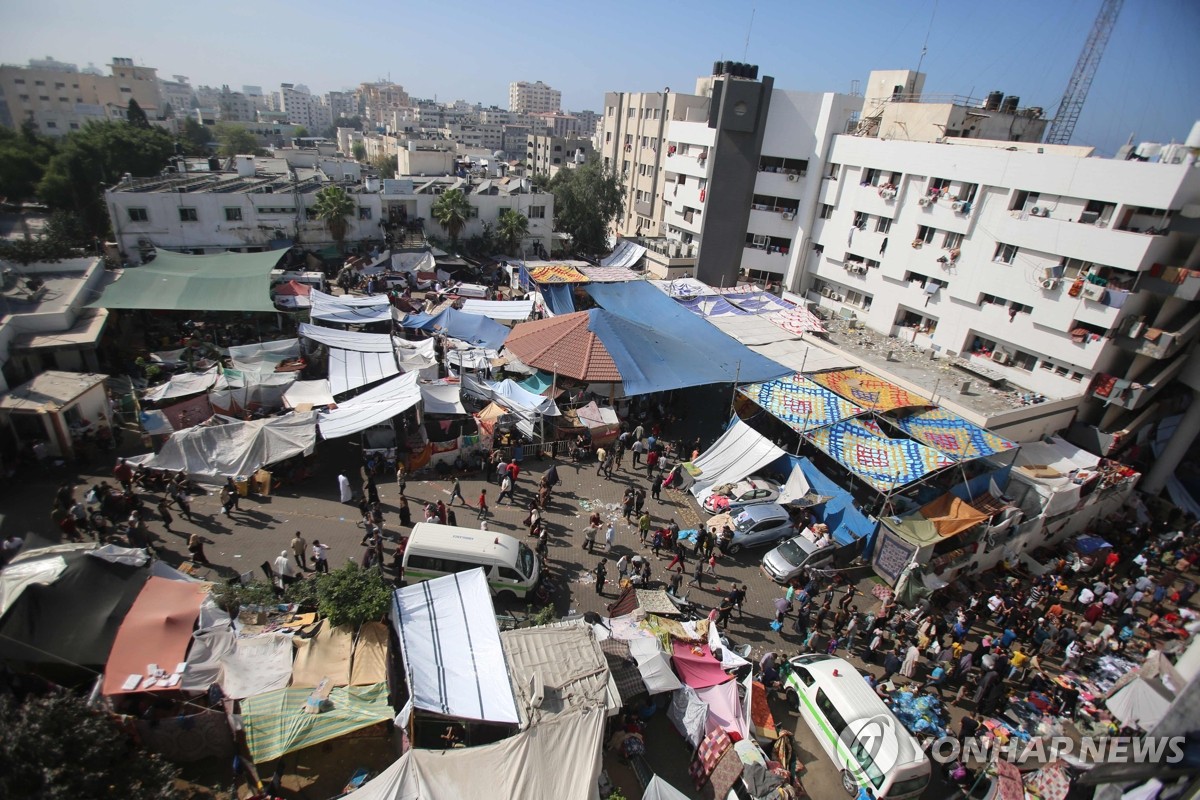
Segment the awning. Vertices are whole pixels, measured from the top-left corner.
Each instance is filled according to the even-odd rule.
[[[880,411],[888,411],[898,408],[917,406],[932,406],[931,402],[871,374],[860,368],[847,369],[811,375],[812,380],[867,410]]]
[[[921,515],[933,525],[942,537],[952,536],[972,528],[976,525],[989,519],[989,515],[982,512],[952,494],[947,493],[920,508]]]
[[[540,287],[540,292],[548,313],[554,316],[560,316],[570,314],[576,311],[573,286],[569,284],[550,284]]]
[[[677,690],[683,685],[672,670],[670,658],[662,649],[656,637],[629,639],[628,645],[631,656],[635,659],[644,684],[651,695]]]
[[[369,686],[336,687],[330,693],[327,706],[318,714],[306,711],[306,703],[313,688],[294,688],[278,690],[241,700],[241,716],[245,728],[246,742],[252,760],[259,764],[273,760],[294,751],[343,736],[351,732],[393,719],[393,713],[388,701],[388,689],[385,681]]]
[[[634,266],[646,253],[647,248],[631,239],[623,239],[617,243],[613,251],[599,263],[604,267],[630,268]],[[588,274],[589,268],[585,268],[584,272],[593,280],[599,280]]]
[[[401,372],[392,353],[362,352],[337,348],[329,348],[328,373],[332,393],[336,396],[356,388],[377,382]]]
[[[310,296],[312,303],[310,318],[344,324],[364,324],[389,321],[391,317],[391,307],[387,295],[378,295],[366,297],[349,295],[335,296],[313,289]]]
[[[720,684],[730,680],[730,676],[721,668],[720,662],[713,657],[707,643],[698,645],[677,640],[672,640],[672,658],[675,669],[683,683],[697,690]]]
[[[738,481],[785,455],[784,451],[741,420],[737,418],[712,446],[697,458],[692,465],[696,479],[690,490],[694,496],[714,485]]]
[[[106,696],[141,691],[175,691],[181,678],[176,676],[176,666],[185,660],[201,605],[211,589],[209,584],[150,577],[119,628],[105,669],[102,691]],[[167,677],[159,679],[147,673],[150,664],[156,665]]]
[[[319,412],[318,424],[322,438],[329,439],[350,435],[391,419],[419,402],[422,394],[417,382],[420,375],[410,372],[388,381],[362,394],[341,403],[333,410]]]
[[[461,402],[461,386],[457,383],[430,383],[420,385],[420,391],[423,410],[428,414],[453,415],[463,415],[467,413]]]
[[[187,255],[159,249],[153,261],[135,268],[124,268],[116,281],[103,288],[101,297],[88,305],[100,308],[190,311],[243,311],[276,312],[270,290],[270,274],[284,254],[278,251],[245,254],[229,252],[211,255]]]
[[[500,638],[509,672],[512,692],[516,699],[523,729],[561,716],[596,711],[608,716],[615,715],[621,705],[619,697],[609,693],[610,674],[607,661],[590,625],[581,620],[531,628],[508,630],[501,633]]]
[[[401,322],[402,326],[409,329],[419,329],[446,335],[475,346],[498,350],[509,333],[509,329],[486,316],[470,313],[448,307],[436,314],[410,314],[405,316]]]
[[[295,412],[281,417],[211,426],[199,426],[173,433],[158,453],[142,457],[139,462],[150,468],[176,472],[181,470],[193,478],[206,478],[223,481],[225,477],[248,478],[261,468],[300,454],[311,454],[316,444],[316,412]]]
[[[221,374],[220,368],[215,366],[203,373],[184,373],[171,376],[167,382],[146,390],[143,396],[146,401],[159,402],[163,400],[191,395],[207,391],[216,383]]]
[[[329,381],[324,379],[307,381],[296,381],[283,393],[283,401],[285,406],[293,409],[303,406],[310,408],[334,405],[335,401],[331,393]]]
[[[330,347],[358,352],[375,353],[392,353],[394,348],[393,337],[389,334],[362,333],[301,323],[299,327],[299,336],[324,344]]]
[[[640,280],[640,276],[624,265],[608,264],[602,262],[602,266],[583,266],[578,269],[590,282],[622,282]]]
[[[676,302],[691,312],[707,318],[718,316],[749,316],[749,313],[735,306],[722,296],[718,295],[694,295],[694,296],[675,297]]]
[[[397,632],[413,707],[445,716],[517,725],[520,721],[512,692],[487,579],[480,568],[417,583],[398,590],[393,595],[392,619]],[[602,725],[605,715],[596,714]],[[473,754],[483,748],[471,748]]]
[[[890,492],[907,485],[933,472],[954,464],[953,459],[912,439],[887,437],[874,421],[849,419],[824,428],[807,432],[805,437],[829,456],[880,492]]]
[[[905,415],[896,414],[896,425],[915,439],[922,442],[959,461],[963,461],[984,457],[1014,449],[1017,445],[942,408],[929,408]]]
[[[465,313],[485,316],[495,320],[525,320],[533,313],[533,300],[513,301],[491,301],[472,299],[463,300],[463,306],[461,311]]]
[[[741,387],[740,392],[794,430],[802,433],[809,430],[826,426],[864,413],[863,409],[798,373],[768,382],[752,384]]]

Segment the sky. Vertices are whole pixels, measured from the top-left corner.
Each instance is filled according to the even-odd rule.
[[[982,96],[994,90],[1020,96],[1022,106],[1041,106],[1052,116],[1103,0],[823,0],[694,0],[690,3],[613,0],[592,3],[465,0],[451,2],[294,0],[285,3],[209,0],[200,6],[152,1],[43,0],[35,5],[8,0],[0,5],[0,62],[24,64],[30,57],[103,65],[120,55],[157,68],[160,76],[187,75],[193,85],[259,85],[270,91],[282,82],[303,83],[317,94],[389,77],[414,96],[506,106],[509,81],[539,79],[562,91],[566,110],[601,110],[605,91],[694,91],[696,77],[710,72],[715,59],[754,63],[783,90],[848,92],[873,69],[917,68],[927,74],[925,93]],[[1126,0],[1071,141],[1112,153],[1132,134],[1136,141],[1183,140],[1200,113],[1200,3],[1195,0]]]

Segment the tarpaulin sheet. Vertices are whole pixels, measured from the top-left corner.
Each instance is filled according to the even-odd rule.
[[[813,444],[878,491],[889,492],[907,485],[930,473],[954,464],[952,459],[933,449],[910,439],[896,439],[888,437],[874,423],[851,419],[804,434]]]
[[[541,292],[547,310],[554,316],[560,316],[576,312],[573,294],[573,287],[568,284],[552,284],[541,287]]]
[[[106,696],[141,691],[175,691],[176,687],[156,683],[148,687],[141,682],[131,690],[124,687],[126,679],[135,674],[145,679],[148,665],[155,664],[170,676],[178,663],[184,663],[201,604],[209,592],[209,584],[169,580],[165,578],[150,577],[118,630],[105,670],[102,691]]]
[[[447,800],[451,798],[519,798],[523,800],[595,800],[601,767],[602,748],[606,717],[602,712],[594,711],[560,717],[491,744],[465,748],[441,750],[411,749],[391,766],[353,793],[354,800]]]
[[[298,373],[278,374],[282,380],[278,383],[273,382],[252,384],[244,387],[210,391],[204,400],[211,409],[226,416],[240,417],[246,410],[257,409],[275,410],[284,407],[283,398]],[[201,419],[207,419],[211,414],[207,412],[207,408],[202,408],[182,421],[187,424],[176,424],[178,428],[190,427]],[[170,419],[172,409],[164,409]],[[200,401],[203,398],[197,398],[193,403]]]
[[[228,347],[228,353],[232,360],[245,362],[268,361],[274,363],[279,363],[288,359],[298,357],[300,353],[299,340],[294,338]]]
[[[721,668],[720,662],[713,657],[708,645],[691,643],[676,640],[671,642],[672,648],[672,660],[676,671],[683,683],[697,690],[720,684],[730,680],[730,676]]]
[[[694,747],[698,746],[706,734],[707,706],[699,697],[696,691],[685,685],[673,693],[671,705],[668,710],[668,717],[682,736]]]
[[[222,759],[231,759],[236,750],[233,734],[224,710],[206,709],[199,712],[176,716],[156,717],[152,719],[137,719],[135,723],[138,737],[142,745],[173,763],[190,763],[211,757]]]
[[[501,632],[500,637],[511,680],[512,693],[516,699],[522,728],[543,724],[551,718],[591,711],[615,714],[620,706],[619,697],[614,697],[610,707],[608,690],[610,678],[607,660],[590,625],[581,620]],[[535,698],[535,686],[540,699]]]
[[[395,351],[398,362],[402,369],[409,371],[416,371],[436,365],[435,342],[432,338],[419,341],[406,340],[397,338],[395,342]]]
[[[562,264],[552,264],[543,266],[532,267],[528,269],[528,274],[533,281],[539,284],[585,283],[589,280],[573,266]]]
[[[277,633],[265,633],[254,636],[236,639],[232,649],[221,658],[222,671],[221,686],[227,698],[240,700],[288,687],[292,673],[293,649],[292,636]],[[312,691],[305,688],[304,693]]]
[[[242,700],[241,715],[245,729],[246,741],[252,760],[261,764],[297,750],[337,738],[354,731],[392,719],[393,713],[388,702],[388,692],[386,682],[362,687],[336,687],[330,693],[328,706],[319,713],[306,713],[305,704],[312,688],[281,689]]]
[[[948,537],[967,530],[988,519],[989,515],[982,512],[952,494],[947,493],[920,508],[921,516],[932,523],[942,537]]]
[[[623,239],[616,244],[613,251],[600,262],[602,267],[627,268],[634,266],[646,253],[646,247],[630,239]],[[592,266],[581,269],[591,280],[598,281],[603,279],[595,277],[591,274]],[[629,280],[634,278],[625,278]]]
[[[143,396],[145,400],[156,402],[177,397],[182,397],[207,391],[215,384],[220,375],[220,370],[217,366],[201,373],[186,373],[173,375],[164,383],[146,390]]]
[[[811,375],[812,380],[865,409],[876,411],[888,411],[896,408],[933,405],[927,400],[858,368],[847,369]]]
[[[658,775],[654,775],[646,786],[643,792],[642,800],[689,800],[690,796],[681,792]]]
[[[789,310],[795,307],[791,302],[779,298],[774,295],[764,291],[757,292],[731,293],[725,294],[724,297],[735,306],[749,313],[758,314],[766,312],[776,312]]]
[[[781,342],[797,342],[801,335],[789,332],[774,324],[764,315],[743,314],[739,315],[726,314],[708,317],[709,324],[748,347],[758,347]],[[812,371],[807,369],[802,371]]]
[[[104,288],[101,297],[88,306],[112,309],[176,310],[181,311],[244,311],[275,312],[270,291],[270,274],[284,254],[277,251],[245,254],[229,252],[211,255],[187,255],[159,249],[153,261],[135,268],[125,268],[118,279]]]
[[[786,460],[788,464],[799,466],[815,494],[832,498],[823,504],[816,506],[812,509],[817,519],[828,526],[835,541],[843,545],[849,544],[858,539],[869,537],[877,530],[878,523],[855,508],[852,494],[843,488],[823,473],[806,457],[788,456]]]
[[[717,729],[725,730],[728,734],[736,732],[742,739],[748,738],[749,732],[738,693],[738,685],[736,681],[730,680],[724,683],[696,690],[697,696],[707,705],[706,729],[707,733]]]
[[[311,319],[328,321],[343,324],[364,324],[391,320],[391,307],[387,295],[378,295],[367,297],[347,295],[334,296],[314,289],[310,296],[312,304],[310,315]]]
[[[806,309],[797,307],[789,310],[767,314],[766,318],[779,327],[791,333],[800,334],[812,332],[823,333],[827,332],[822,321],[815,315]]]
[[[37,558],[11,564],[0,572],[0,619],[29,586],[36,585],[46,586],[54,583],[67,569],[67,563],[62,556],[52,556],[44,558]]]
[[[826,426],[864,413],[863,409],[798,373],[771,381],[743,386],[739,391],[794,430],[802,433],[809,430]]]
[[[675,299],[680,305],[693,313],[706,317],[733,315],[745,316],[751,313],[735,306],[722,296],[718,295],[696,295],[685,297],[676,297]]]
[[[287,388],[283,395],[283,402],[286,407],[293,408],[303,405],[311,407],[316,407],[333,405],[335,401],[331,392],[329,381],[325,379],[306,381],[297,381]]]
[[[301,337],[324,344],[330,347],[359,352],[374,353],[392,353],[394,348],[393,337],[389,334],[362,333],[301,323],[299,327],[299,333]]]
[[[694,278],[689,277],[672,280],[648,280],[647,283],[668,296],[674,298],[718,294],[716,289]]]
[[[212,684],[221,683],[222,661],[233,651],[237,637],[234,631],[224,628],[213,627],[196,630],[193,634],[193,639],[187,658],[187,668],[183,675],[180,690],[190,692],[206,692]]]
[[[525,320],[532,314],[533,306],[533,300],[511,301],[490,301],[475,299],[465,299],[461,309],[463,313],[486,316],[494,320]]]
[[[920,547],[920,545],[910,542],[903,538],[885,521],[876,537],[876,543],[871,564],[876,572],[894,584]],[[935,532],[933,542],[938,538]]]
[[[711,486],[738,481],[785,455],[784,451],[740,419],[736,419],[715,443],[692,463],[696,479],[690,490],[694,496]]]
[[[625,283],[589,284],[586,291],[606,310],[592,309],[590,327],[602,340],[621,373],[626,393],[632,395],[714,383],[751,382],[770,380],[793,371],[759,355],[690,312],[644,281]],[[651,328],[638,320],[652,321]]]
[[[477,314],[463,312],[452,307],[448,307],[435,314],[410,314],[405,316],[401,322],[402,327],[409,329],[418,329],[446,335],[475,346],[498,350],[511,330],[488,317]]]
[[[464,415],[466,411],[461,402],[461,386],[457,383],[440,383],[438,384],[421,384],[419,388],[424,411],[428,414],[453,415]]]
[[[670,658],[663,650],[656,638],[636,638],[628,641],[629,652],[636,662],[643,681],[649,694],[653,695],[681,688],[682,684],[671,668]]]
[[[930,408],[906,415],[897,415],[896,425],[914,438],[957,460],[964,461],[987,456],[1014,449],[1017,445],[942,408]]]
[[[392,619],[397,631],[407,679],[414,707],[446,716],[516,725],[520,721],[512,692],[487,579],[480,568],[421,582],[399,589],[393,594]]]
[[[806,374],[823,370],[836,369],[852,366],[852,362],[841,354],[834,353],[817,346],[794,339],[782,341],[772,341],[761,345],[746,343],[754,351],[770,359],[787,367],[792,371]]]
[[[383,622],[367,622],[360,627],[354,647],[350,677],[350,685],[366,685],[385,682],[387,669],[387,651],[389,638],[388,627]]]
[[[338,348],[329,348],[328,372],[331,389],[334,395],[339,395],[356,388],[377,382],[401,372],[392,353],[357,352]]]
[[[637,280],[641,277],[626,266],[609,265],[602,262],[602,266],[583,266],[578,269],[590,282],[621,282]]]
[[[503,381],[487,384],[493,399],[509,408],[526,409],[548,416],[556,416],[560,413],[553,399],[537,394],[531,393],[509,378]]]
[[[350,683],[351,658],[353,647],[353,631],[347,626],[333,627],[326,618],[317,634],[309,638],[296,637],[293,641],[295,651],[293,663],[291,684],[293,688],[316,687],[323,679],[328,678],[333,686],[344,686]]]
[[[297,281],[293,279],[276,285],[271,289],[277,297],[301,297],[308,298],[313,288],[311,285]]]
[[[316,444],[316,412],[294,412],[284,416],[258,420],[192,428],[173,433],[158,453],[142,458],[140,463],[150,468],[184,472],[193,478],[251,477],[258,469],[299,454],[311,454]]]
[[[420,402],[421,392],[418,382],[418,373],[410,372],[388,381],[342,403],[332,410],[319,412],[318,424],[322,438],[331,439],[356,433],[388,420]]]
[[[1036,441],[1021,445],[1014,464],[1023,477],[1049,486],[1061,486],[1070,482],[1070,473],[1076,470],[1095,468],[1099,462],[1099,458],[1057,436],[1052,436],[1047,440]]]

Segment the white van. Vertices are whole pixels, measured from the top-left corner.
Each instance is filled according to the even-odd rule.
[[[507,534],[429,523],[419,523],[414,526],[405,550],[403,562],[405,579],[413,583],[476,568],[483,568],[493,595],[508,600],[526,596],[536,586],[540,573],[539,559],[530,547],[516,538]]]
[[[856,669],[844,659],[822,654],[796,656],[788,661],[785,688],[787,699],[792,708],[798,710],[829,757],[840,770],[844,789],[853,796],[863,787],[874,798],[897,800],[919,796],[929,783],[931,770],[930,762],[917,741],[903,726]]]

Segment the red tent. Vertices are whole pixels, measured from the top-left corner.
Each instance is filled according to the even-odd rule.
[[[310,296],[312,289],[310,285],[298,282],[294,280],[290,280],[285,283],[277,285],[274,289],[275,295],[288,296]]]
[[[672,661],[681,681],[694,689],[701,689],[720,684],[730,680],[730,676],[721,668],[721,664],[712,654],[707,644],[698,645],[676,640],[672,640]]]

